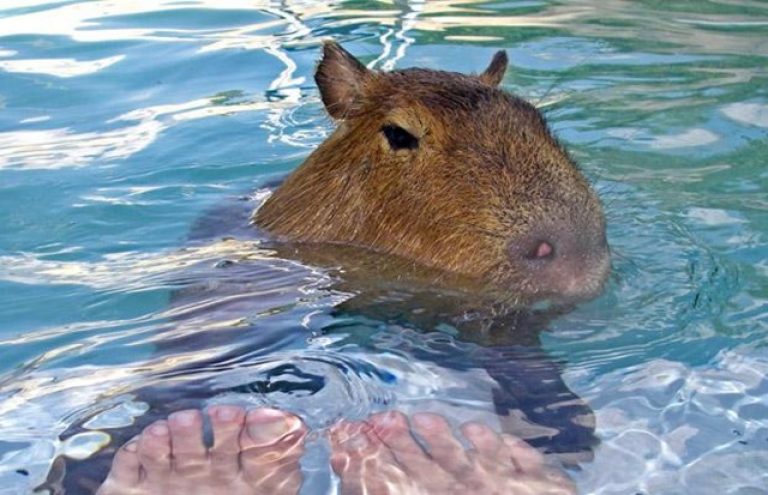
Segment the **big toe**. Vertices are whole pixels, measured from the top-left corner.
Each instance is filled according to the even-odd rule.
[[[308,431],[302,420],[292,414],[271,408],[259,408],[248,412],[245,418],[245,427],[240,435],[241,457],[242,468],[247,479],[259,486],[260,490],[267,493],[288,492],[299,488],[301,481],[299,461],[304,449],[304,440]]]
[[[505,447],[503,450],[504,454],[509,457],[517,470],[522,473],[531,474],[537,473],[543,469],[545,460],[542,454],[527,443],[521,439],[505,433],[502,438]]]
[[[258,450],[283,444],[298,445],[306,433],[306,428],[301,419],[290,413],[270,408],[260,408],[249,411],[245,419],[245,430],[240,439],[243,450]]]
[[[479,423],[471,422],[463,424],[460,430],[464,436],[474,448],[481,458],[491,459],[495,457],[499,450],[503,445],[502,440],[499,435],[495,433],[492,429],[485,425]]]
[[[471,464],[462,445],[454,434],[451,427],[445,419],[439,415],[428,413],[417,413],[412,418],[414,432],[426,443],[431,457],[445,470],[450,473],[463,473],[471,468]]]
[[[331,427],[329,431],[329,438],[332,450],[331,465],[338,476],[348,476],[350,472],[359,469],[358,464],[364,463],[368,459],[375,457],[383,452],[387,454],[389,462],[395,462],[388,449],[382,449],[383,444],[376,435],[370,433],[371,426],[364,422],[352,422],[344,420]]]
[[[345,495],[365,495],[369,494],[384,495],[395,493],[413,493],[407,489],[407,473],[402,469],[402,465],[396,460],[393,453],[376,432],[373,425],[368,422],[358,422],[340,421],[329,430],[332,450],[331,467],[341,480],[341,493]]]
[[[390,411],[372,415],[368,422],[371,426],[370,436],[372,434],[385,444],[400,464],[409,472],[422,472],[434,469],[434,462],[418,443],[411,432],[408,419],[404,414],[396,411]],[[377,439],[372,437],[373,442]]]

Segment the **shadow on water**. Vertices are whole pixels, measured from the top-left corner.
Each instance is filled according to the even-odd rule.
[[[250,263],[225,259],[208,268],[183,275],[184,284],[173,296],[174,328],[203,327],[209,322],[231,322],[208,330],[157,335],[155,357],[171,359],[179,355],[209,355],[212,349],[229,349],[210,359],[200,359],[159,372],[147,385],[131,391],[137,400],[148,405],[147,412],[130,427],[113,430],[110,445],[86,460],[56,459],[46,486],[56,493],[94,492],[108,472],[114,450],[140,432],[144,426],[175,411],[224,402],[275,406],[299,413],[313,429],[322,430],[342,418],[362,419],[374,412],[389,409],[432,409],[459,423],[472,418],[471,408],[479,404],[498,419],[498,426],[571,466],[590,459],[596,442],[594,416],[588,405],[570,390],[561,377],[561,365],[540,348],[538,336],[561,310],[505,308],[490,303],[479,293],[454,288],[444,273],[415,266],[411,263],[352,248],[274,244],[276,258],[295,258],[308,265],[321,266],[330,278],[323,290],[344,294],[334,306],[317,306],[321,323],[308,330],[292,321],[281,325],[264,325],[258,320],[269,303],[257,289],[263,279],[273,283],[277,278],[268,259]],[[248,223],[253,202],[235,199],[204,217],[193,230],[191,243],[203,243],[230,236],[258,240],[258,234]],[[64,438],[83,433],[91,416],[71,427]],[[485,389],[466,395],[478,375]],[[398,388],[426,388],[408,397]],[[309,348],[285,344],[291,339],[310,343]],[[462,383],[449,377],[473,376]],[[258,315],[249,320],[242,315]]]

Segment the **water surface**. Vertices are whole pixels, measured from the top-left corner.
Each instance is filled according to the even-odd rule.
[[[351,2],[12,0],[0,6],[0,436],[0,493],[28,493],[45,479],[56,457],[84,458],[150,414],[140,390],[157,386],[200,401],[279,405],[302,414],[319,430],[341,417],[362,417],[378,409],[437,410],[457,421],[475,418],[498,425],[490,397],[493,381],[482,366],[446,366],[431,354],[472,355],[484,346],[457,338],[450,325],[422,328],[339,314],[332,309],[353,294],[335,287],[327,270],[280,256],[242,228],[226,239],[200,221],[225,204],[240,212],[258,205],[272,182],[291,170],[332,130],[311,77],[321,39],[332,36],[374,68],[422,66],[469,72],[483,69],[496,49],[508,49],[512,64],[502,85],[537,104],[605,199],[615,271],[604,296],[548,323],[540,338],[548,360],[562,364],[564,382],[596,412],[599,443],[592,460],[570,471],[582,494],[767,493],[768,439],[768,56],[768,3],[745,0],[682,2],[627,1],[511,2],[451,1]],[[308,458],[306,493],[325,493],[331,488],[321,441]],[[203,298],[177,299],[202,287]]]

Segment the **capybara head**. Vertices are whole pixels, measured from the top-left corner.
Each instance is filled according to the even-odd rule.
[[[527,301],[539,299],[578,300],[596,296],[607,277],[610,262],[601,203],[569,155],[553,137],[543,116],[533,105],[498,88],[507,66],[506,52],[497,52],[486,71],[476,75],[415,68],[386,72],[369,70],[335,42],[326,42],[315,76],[327,112],[339,123],[337,128],[256,212],[255,223],[277,237],[293,241],[348,244],[398,256],[428,266],[477,280],[510,300]]]

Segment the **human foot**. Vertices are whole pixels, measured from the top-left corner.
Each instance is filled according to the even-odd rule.
[[[98,495],[215,495],[220,494],[233,495],[266,493],[271,494],[297,494],[302,481],[299,462],[307,429],[298,417],[278,410],[262,408],[247,412],[241,407],[220,405],[208,409],[214,438],[213,446],[207,448],[203,442],[203,418],[200,410],[187,410],[174,413],[166,420],[158,421],[149,426],[136,438],[127,443],[117,451],[109,475],[98,491]]]
[[[499,435],[486,426],[476,423],[465,423],[460,431],[473,448],[466,450],[454,435],[449,424],[439,415],[422,413],[414,415],[410,424],[402,413],[388,412],[373,416],[365,422],[342,422],[332,428],[330,437],[333,451],[330,464],[341,479],[343,495],[432,494],[460,494],[473,493],[477,495],[501,494],[510,495],[574,495],[576,490],[564,474],[546,466],[542,455],[523,441],[508,435]],[[421,445],[414,437],[414,432],[421,440]]]

